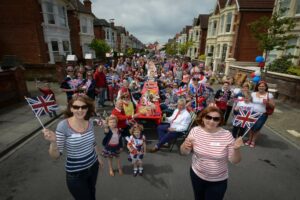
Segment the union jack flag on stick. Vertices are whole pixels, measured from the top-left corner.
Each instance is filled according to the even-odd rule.
[[[34,113],[39,122],[44,129],[44,126],[39,118],[39,116],[46,114],[51,114],[57,110],[58,108],[58,104],[57,106],[55,99],[54,101],[53,96],[52,94],[45,96],[39,96],[31,98],[25,97],[26,100],[29,105]]]
[[[185,86],[179,88],[176,93],[178,96],[184,96],[186,94],[187,90],[186,84]]]
[[[262,114],[263,113],[256,112],[251,109],[244,109],[243,107],[239,107],[238,112],[238,113],[235,117],[233,123],[234,126],[245,128],[246,126],[246,130],[243,136],[241,137],[244,137],[256,122]]]

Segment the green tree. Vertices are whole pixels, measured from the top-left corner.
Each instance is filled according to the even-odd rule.
[[[165,50],[166,54],[173,56],[175,56],[177,53],[177,49],[178,45],[177,45],[176,41],[172,41],[172,42],[166,44],[165,46]]]
[[[189,41],[183,44],[180,44],[179,47],[179,53],[183,56],[185,56],[188,50],[193,44],[193,42],[191,41]]]
[[[132,56],[135,52],[136,51],[132,48],[128,48],[126,51],[126,56]]]
[[[207,55],[203,54],[199,56],[199,60],[204,61],[206,60],[206,56]]]
[[[103,59],[105,58],[105,54],[111,51],[111,49],[109,45],[103,40],[95,39],[93,39],[93,40],[89,46],[90,48],[94,50],[97,58]]]
[[[285,8],[280,8],[279,10],[274,12],[271,18],[265,16],[249,24],[250,30],[252,34],[258,41],[260,49],[264,51],[265,55],[264,61],[267,61],[269,54],[272,50],[281,50],[283,51],[292,48],[296,46],[288,45],[288,41],[292,39],[298,37],[290,32],[295,28],[296,23],[294,18],[283,16],[287,9]],[[265,75],[267,74],[268,66],[265,66]]]

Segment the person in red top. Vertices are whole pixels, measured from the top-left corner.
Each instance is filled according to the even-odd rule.
[[[118,100],[115,105],[115,107],[112,111],[111,115],[112,115],[116,116],[118,120],[117,127],[117,128],[122,129],[121,131],[122,137],[125,137],[130,135],[129,131],[130,127],[130,121],[139,115],[140,114],[135,114],[132,116],[127,116],[124,111],[123,106],[123,102],[122,100]]]
[[[106,76],[103,71],[104,66],[102,65],[100,65],[94,74],[94,78],[96,82],[96,87],[95,89],[98,94],[98,103],[99,107],[104,107],[105,98],[105,94],[107,86]]]
[[[39,83],[40,82],[36,81],[36,88],[39,89],[39,90],[43,95],[44,96],[52,95],[52,99],[56,102],[55,94],[54,93],[51,88],[49,83],[46,80],[43,85],[44,86],[39,85]],[[54,110],[48,114],[50,115],[48,116],[52,117],[52,112],[54,116],[57,116],[57,114],[55,110]]]

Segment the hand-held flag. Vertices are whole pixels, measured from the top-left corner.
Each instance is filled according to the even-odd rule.
[[[51,93],[50,95],[44,96],[36,96],[38,97],[29,98],[25,97],[25,98],[32,109],[36,116],[40,116],[45,114],[49,114],[57,110],[58,108],[58,104],[57,106],[55,99],[54,101],[53,96]]]
[[[187,90],[186,84],[185,86],[179,88],[176,93],[178,96],[184,96],[186,94]]]
[[[238,112],[238,113],[235,117],[233,121],[233,125],[239,127],[245,128],[246,127],[247,129],[243,136],[242,136],[243,138],[252,127],[256,122],[262,114],[263,113],[256,112],[251,109],[246,109],[242,107],[239,107]]]
[[[39,117],[40,116],[46,114],[46,113],[49,114],[55,111],[58,107],[54,99],[52,94],[45,96],[39,96],[31,98],[24,97],[28,104],[31,108],[35,115],[35,116],[43,128],[45,128]]]

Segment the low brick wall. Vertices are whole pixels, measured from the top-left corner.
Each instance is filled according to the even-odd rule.
[[[279,95],[278,97],[283,100],[288,100],[295,103],[299,103],[300,101],[300,77],[296,76],[278,73],[272,72],[268,72],[266,78],[267,83],[277,84],[278,93]],[[250,77],[250,73],[254,71],[254,70],[259,68],[251,67],[246,67],[230,66],[230,71],[228,75],[233,76],[238,72],[246,73],[248,77]]]
[[[25,70],[19,67],[18,68],[1,72],[0,73],[0,108],[19,102],[24,101],[24,96],[28,96],[28,92],[25,80],[24,73]]]
[[[66,74],[64,64],[24,64],[25,70],[25,77],[27,81],[42,80],[46,80],[50,82],[62,82]]]

